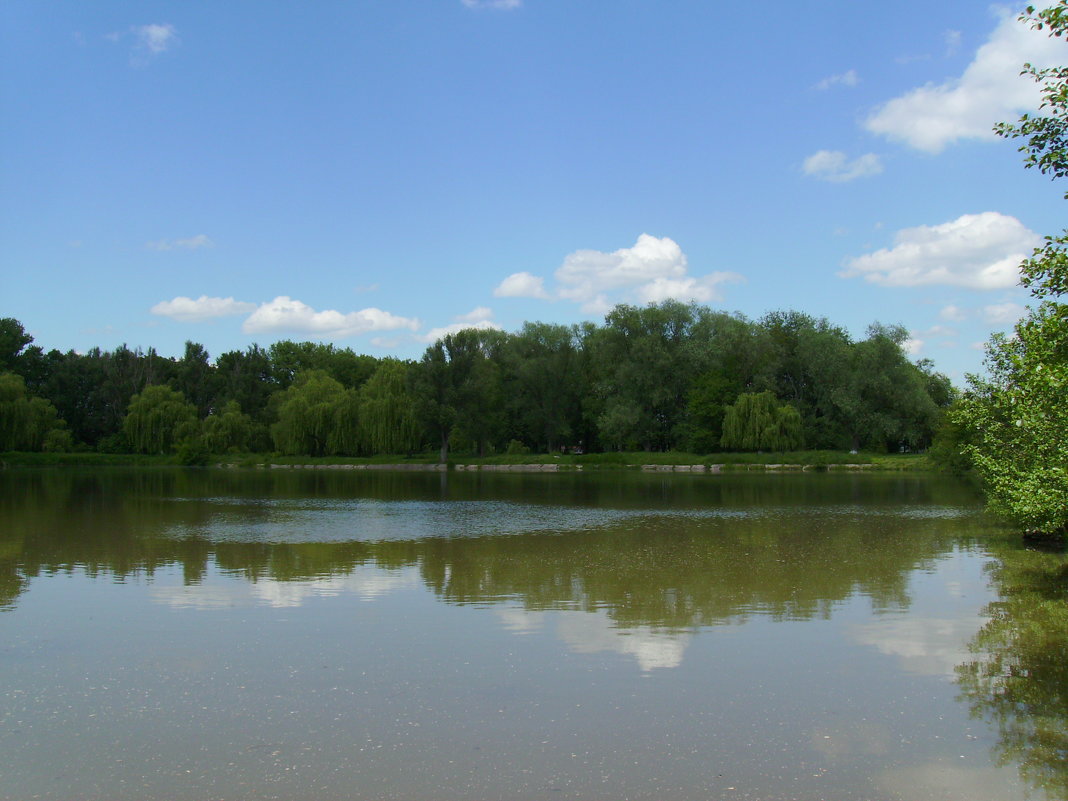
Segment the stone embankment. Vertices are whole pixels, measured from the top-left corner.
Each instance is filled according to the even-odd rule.
[[[720,472],[723,465],[720,465],[686,464],[676,465],[653,464],[640,465],[642,470],[648,472]]]
[[[874,464],[850,464],[809,465],[797,464],[735,464],[731,465],[719,464],[713,464],[709,465],[697,464],[690,465],[686,464],[677,465],[647,464],[640,466],[643,471],[650,472],[703,472],[720,473],[726,468],[735,471],[758,471],[762,472],[807,471],[819,469],[836,470],[860,470],[873,468]]]
[[[406,464],[303,464],[270,464],[269,467],[273,469],[308,469],[331,470],[350,470],[401,471],[432,472],[445,472],[448,465],[438,464],[404,463]]]
[[[787,471],[807,471],[819,469],[834,470],[862,470],[875,468],[873,464],[856,464],[844,463],[821,465],[783,464],[736,464],[732,465],[718,464],[681,464],[677,465],[661,464],[627,465],[632,468],[638,466],[643,472],[721,473],[725,468],[734,471],[782,472]],[[425,463],[377,464],[272,464],[268,467],[276,469],[387,471],[442,472],[448,470],[448,465]],[[559,472],[562,465],[555,463],[545,464],[532,463],[528,464],[454,464],[455,471],[511,472]],[[562,466],[566,470],[583,470],[583,464]]]
[[[483,471],[506,472],[554,472],[559,471],[561,466],[555,463],[547,464],[530,463],[532,464],[455,464],[456,471]],[[573,465],[573,469],[582,470],[582,465]]]

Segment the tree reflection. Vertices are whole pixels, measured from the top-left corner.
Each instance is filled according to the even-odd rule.
[[[1000,547],[992,573],[1000,598],[988,607],[989,623],[977,634],[970,647],[978,658],[957,668],[963,699],[970,704],[972,715],[996,725],[1000,739],[995,751],[1002,764],[1017,763],[1023,778],[1051,799],[1068,800],[1068,559],[1063,544],[1053,549],[1027,549],[1007,543]]]
[[[315,470],[283,474],[228,471],[128,471],[92,473],[47,471],[4,476],[0,496],[0,602],[12,606],[30,578],[59,571],[150,577],[159,569],[179,567],[186,585],[199,584],[211,570],[248,580],[301,581],[345,577],[361,566],[416,569],[425,585],[445,601],[454,604],[509,602],[531,611],[570,609],[603,611],[620,627],[650,626],[668,632],[738,620],[754,614],[784,619],[828,617],[836,604],[860,593],[879,609],[908,606],[908,575],[965,538],[974,520],[928,513],[961,499],[935,482],[899,477],[782,476],[656,477],[628,474],[605,476],[460,476],[366,474],[358,477]],[[376,501],[389,536],[360,539]],[[457,502],[462,515],[437,514],[441,500]]]

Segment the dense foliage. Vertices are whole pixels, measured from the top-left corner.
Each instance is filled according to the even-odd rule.
[[[1024,529],[1049,533],[1068,530],[1068,306],[1061,299],[1068,289],[1068,232],[1048,239],[1022,267],[1022,284],[1030,289],[1037,303],[1016,326],[1012,336],[994,336],[987,347],[988,378],[974,377],[953,417],[972,443],[966,449],[987,490],[992,507],[1003,513]],[[1023,116],[1017,125],[1002,124],[997,130],[1003,136],[1025,139],[1026,164],[1056,179],[1068,175],[1068,67],[1036,69],[1027,64],[1023,70],[1042,85],[1043,116]],[[1037,13],[1032,7],[1020,18],[1058,38],[1068,33],[1068,0]]]
[[[0,319],[0,358],[9,372],[3,381],[52,422],[42,422],[44,435],[58,426],[51,448],[69,436],[76,447],[111,452],[205,452],[266,451],[313,456],[399,454],[436,449],[444,461],[451,449],[466,453],[630,450],[686,451],[821,449],[917,450],[926,448],[954,392],[947,379],[925,362],[911,363],[902,347],[906,333],[898,327],[874,325],[856,342],[841,328],[798,312],[774,312],[758,320],[671,301],[643,307],[618,305],[600,326],[529,323],[516,333],[471,329],[453,333],[430,345],[418,361],[381,360],[326,344],[287,342],[224,353],[213,361],[200,344],[189,342],[181,358],[163,358],[153,350],[41,351],[16,319]],[[41,449],[46,445],[36,427],[32,439],[6,440],[8,448]],[[4,405],[0,423],[12,429],[27,430]]]

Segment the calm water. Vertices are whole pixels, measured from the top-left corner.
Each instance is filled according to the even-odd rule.
[[[0,472],[0,798],[7,799],[729,799],[1022,799],[1036,787],[1009,758],[976,693],[962,694],[959,669],[983,657],[968,651],[998,598],[989,570],[997,533],[968,488],[938,478],[864,475],[551,475],[213,471],[8,471]]]

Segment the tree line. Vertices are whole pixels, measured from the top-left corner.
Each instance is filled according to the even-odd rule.
[[[667,300],[643,307],[619,305],[600,324],[527,323],[517,332],[468,329],[447,335],[429,346],[418,360],[381,359],[329,344],[287,341],[225,352],[213,360],[202,345],[189,341],[181,358],[166,358],[151,349],[43,351],[13,317],[0,320],[0,450],[92,449],[107,452],[272,452],[318,456],[364,456],[437,451],[443,462],[451,451],[473,453],[632,450],[710,452],[722,450],[861,449],[878,451],[927,448],[955,391],[927,360],[911,362],[902,346],[908,336],[902,327],[873,324],[859,341],[831,322],[795,311],[776,311],[757,319]]]

